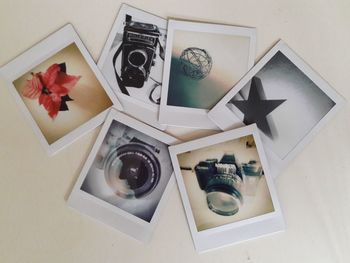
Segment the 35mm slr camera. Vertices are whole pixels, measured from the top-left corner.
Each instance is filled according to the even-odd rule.
[[[259,177],[262,172],[262,168],[257,162],[253,160],[240,166],[237,162],[233,154],[224,154],[220,161],[217,159],[207,159],[198,163],[195,167],[195,172],[200,188],[206,192],[208,208],[219,215],[228,216],[233,215],[237,213],[243,204],[243,197],[245,176],[253,177],[254,176]]]

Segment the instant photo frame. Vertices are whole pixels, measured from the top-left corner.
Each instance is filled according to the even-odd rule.
[[[14,81],[21,77],[30,70],[54,56],[59,52],[70,45],[74,43],[80,53],[80,54],[88,65],[90,75],[94,75],[104,91],[112,103],[118,110],[122,110],[122,106],[104,78],[71,24],[68,24],[60,29],[20,55],[0,69],[0,74],[6,81],[10,91],[34,131],[40,142],[50,156],[58,151],[68,145],[87,132],[101,124],[104,120],[110,107],[96,114],[88,120],[84,122],[76,128],[69,131],[64,135],[53,142],[49,144],[46,137],[16,89]]]
[[[124,114],[112,109],[109,114],[85,163],[68,200],[68,205],[78,211],[128,235],[137,240],[143,242],[148,242],[151,238],[153,232],[159,219],[160,214],[164,207],[175,181],[172,170],[170,158],[169,163],[171,169],[171,173],[169,179],[162,187],[164,187],[153,211],[150,220],[145,220],[125,209],[125,207],[117,206],[106,200],[88,191],[84,188],[84,184],[92,166],[96,163],[97,157],[102,148],[103,143],[111,126],[115,122],[120,123],[137,132],[149,137],[153,138],[158,141],[167,145],[178,143],[177,139]],[[166,154],[168,154],[168,150],[165,146]],[[95,182],[92,187],[96,186]],[[127,201],[132,199],[124,199]],[[108,191],[105,188],[104,192]],[[104,175],[98,175],[104,177]]]
[[[250,85],[250,89],[252,89],[252,79],[255,78],[255,86],[265,85],[264,90],[266,97],[269,96],[275,105],[272,105],[278,114],[279,127],[285,130],[276,137],[281,147],[280,154],[271,147],[273,139],[271,139],[267,136],[259,129],[271,170],[273,176],[276,177],[287,165],[312,139],[316,134],[338,111],[344,105],[345,99],[340,95],[318,74],[282,41],[279,41],[222,99],[208,114],[209,118],[214,122],[223,130],[229,130],[244,125],[243,120],[243,115],[238,108],[230,103],[234,98]],[[299,138],[295,139],[291,132],[299,128],[297,127],[306,129],[302,131],[295,131],[294,133],[299,132]],[[272,125],[271,130],[279,132],[278,126]],[[299,120],[310,120],[305,123],[294,123]],[[268,122],[273,118],[270,113],[267,117]],[[312,115],[316,115],[318,119],[311,119]],[[283,145],[288,143],[291,143],[287,148]],[[250,109],[255,108],[250,105]]]
[[[126,113],[144,122],[161,130],[166,130],[166,125],[159,124],[158,120],[159,104],[155,104],[150,99],[154,93],[159,92],[159,97],[162,82],[163,62],[160,53],[163,52],[166,37],[167,21],[162,18],[133,7],[126,4],[122,4],[117,17],[110,32],[107,40],[97,64],[102,73],[121,102]],[[121,64],[123,56],[127,57],[129,53],[140,54],[145,54],[144,51],[148,49],[155,51],[154,65],[147,65],[147,58],[144,66],[145,72],[149,71],[148,76],[141,87],[124,86],[123,81],[118,82],[116,74],[121,75],[121,67],[115,68],[117,64]],[[144,35],[144,37],[151,36],[152,40],[152,44],[148,47],[142,40],[133,40],[129,43],[123,43],[123,34],[126,24],[126,16],[130,16],[131,21],[153,25],[155,26],[148,31],[142,32],[137,32],[137,27],[134,34],[138,36]],[[118,51],[119,47],[121,47],[130,45],[130,50],[125,47],[117,57],[115,55]],[[147,53],[148,59],[151,59]]]
[[[254,28],[241,27],[215,24],[169,20],[168,25],[168,32],[163,77],[163,84],[159,117],[159,122],[166,125],[189,127],[194,128],[219,130],[219,128],[208,118],[207,114],[212,103],[216,103],[254,64],[256,43],[256,32]],[[191,54],[195,55],[196,51],[200,52],[199,57],[205,55],[209,61],[205,61],[200,58],[193,58],[199,63],[210,63],[208,70],[208,75],[188,77],[190,76],[179,72],[185,65],[174,67],[178,64],[173,57],[173,53],[179,48],[183,49],[185,46],[188,47],[181,52],[186,56],[186,49]],[[208,100],[208,105],[198,106],[194,107],[190,105],[204,100]],[[187,92],[192,92],[193,89],[197,89],[202,94],[187,94]],[[183,89],[180,93],[186,93],[186,100],[179,92],[179,88]],[[204,85],[208,94],[202,95]],[[213,102],[213,98],[219,94],[223,94]],[[181,83],[177,83],[176,79],[181,77]],[[181,105],[186,101],[190,103],[187,105]],[[170,105],[170,100],[176,100],[176,101]],[[199,41],[200,36],[206,39]],[[198,71],[196,67],[193,71]],[[199,45],[194,48],[193,45]],[[181,34],[178,38],[177,34]],[[188,43],[185,41],[189,39]]]
[[[233,130],[224,132],[210,136],[169,147],[170,154],[173,164],[175,174],[191,234],[196,249],[199,253],[226,246],[239,242],[256,238],[277,232],[283,231],[285,227],[284,220],[268,165],[267,159],[265,155],[258,131],[255,124]],[[227,222],[223,224],[199,230],[190,198],[191,194],[188,189],[195,189],[188,187],[185,181],[181,169],[190,170],[190,168],[182,168],[179,162],[179,156],[184,153],[193,154],[194,151],[204,149],[207,155],[207,148],[211,146],[227,144],[229,141],[238,140],[247,136],[253,136],[258,156],[263,169],[266,182],[265,186],[270,196],[269,201],[272,205],[272,209],[258,215],[236,221],[232,220],[232,223]],[[192,172],[192,176],[197,177]],[[215,214],[211,211],[207,213]],[[226,217],[220,215],[217,217]]]

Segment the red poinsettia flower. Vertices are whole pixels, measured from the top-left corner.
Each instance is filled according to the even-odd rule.
[[[49,67],[45,73],[38,73],[32,74],[32,79],[28,80],[22,94],[26,97],[32,99],[38,99],[39,105],[43,105],[46,110],[48,111],[48,115],[54,120],[57,115],[59,111],[68,110],[66,103],[66,101],[73,100],[67,95],[76,84],[81,77],[82,76],[75,76],[66,74],[66,70],[65,63],[61,64],[54,64]]]

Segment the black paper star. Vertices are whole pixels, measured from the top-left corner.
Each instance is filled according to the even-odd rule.
[[[281,104],[286,101],[285,99],[277,100],[266,100],[261,80],[257,77],[252,77],[251,84],[248,99],[246,100],[232,100],[231,102],[244,114],[244,118],[243,122],[247,125],[249,124],[256,123],[259,129],[272,139],[272,132],[266,117],[269,114]]]

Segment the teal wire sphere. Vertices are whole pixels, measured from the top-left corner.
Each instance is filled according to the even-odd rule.
[[[210,72],[212,67],[212,59],[208,52],[204,49],[202,49],[195,47],[189,47],[182,51],[180,58],[180,60],[181,66],[185,75],[193,79],[202,79],[206,77]]]

